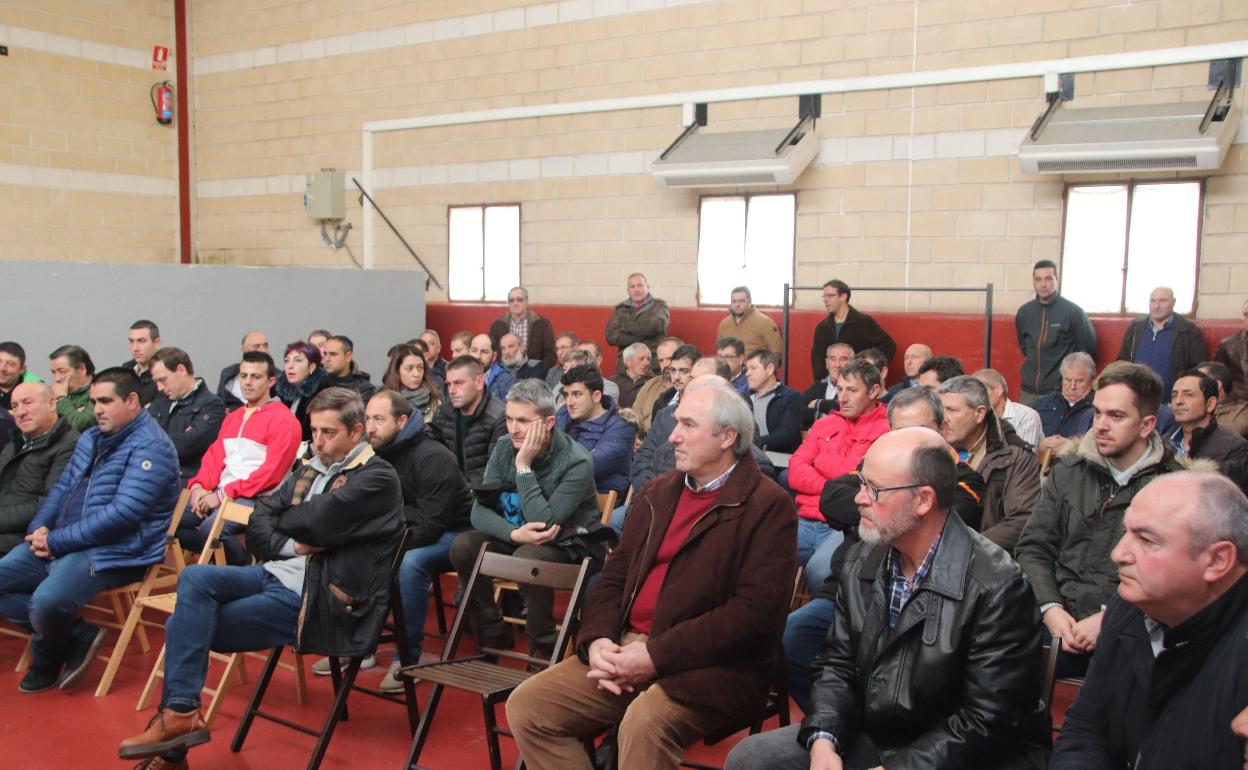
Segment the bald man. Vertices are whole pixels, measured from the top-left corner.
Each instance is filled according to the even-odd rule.
[[[1204,339],[1198,327],[1174,311],[1176,300],[1173,290],[1168,287],[1157,287],[1149,295],[1149,316],[1132,321],[1125,334],[1116,360],[1142,363],[1157,373],[1163,381],[1163,393],[1169,393],[1177,375],[1195,367],[1207,358]]]
[[[799,724],[748,737],[729,754],[726,770],[772,769],[914,767],[1019,769],[1044,767],[1049,741],[1047,718],[1034,714],[1041,693],[1040,610],[1021,571],[1005,551],[978,535],[957,516],[949,516],[957,484],[956,464],[940,435],[930,428],[914,427],[887,433],[876,440],[864,457],[856,501],[861,512],[860,543],[850,548],[835,602],[837,619],[827,643],[813,663],[812,711]]]
[[[930,346],[920,343],[914,343],[907,347],[903,356],[903,366],[904,376],[902,380],[887,390],[880,400],[882,403],[888,404],[897,392],[919,384],[918,379],[919,372],[923,365],[934,355]]]
[[[17,385],[12,392],[15,422],[20,433],[0,451],[0,556],[23,543],[27,528],[39,506],[58,481],[74,450],[79,434],[64,418],[59,418],[56,409],[56,398],[48,385],[38,382],[26,382]]]
[[[1050,768],[1056,770],[1095,768],[1238,768],[1244,762],[1244,725],[1236,736],[1231,721],[1248,703],[1248,578],[1248,499],[1226,478],[1211,472],[1182,471],[1158,477],[1133,498],[1122,523],[1124,531],[1111,555],[1120,576],[1116,594],[1108,603],[1095,656],[1077,700],[1067,713]]]

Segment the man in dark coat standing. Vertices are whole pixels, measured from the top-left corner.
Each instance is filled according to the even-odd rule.
[[[871,348],[879,349],[889,361],[896,353],[896,342],[871,316],[857,310],[850,305],[851,289],[844,281],[831,280],[823,285],[823,301],[829,315],[815,327],[811,355],[813,378],[816,382],[828,376],[825,358],[829,346],[837,343],[846,344],[854,351],[861,351]]]
[[[749,452],[754,424],[749,409],[734,388],[719,377],[704,377],[692,382],[680,400],[672,440],[676,446],[677,468],[648,484],[632,505],[619,547],[612,553],[586,605],[576,655],[521,684],[507,702],[507,717],[528,767],[538,770],[581,770],[591,767],[580,740],[619,722],[619,767],[675,770],[685,748],[708,734],[752,723],[768,694],[796,564],[796,518],[792,501],[780,487],[763,478]]]
[[[1167,287],[1158,287],[1150,293],[1149,316],[1132,321],[1126,331],[1116,360],[1131,361],[1147,365],[1162,378],[1164,392],[1168,392],[1179,374],[1193,368],[1206,359],[1205,342],[1199,328],[1189,320],[1174,312],[1175,300],[1173,290]]]
[[[1232,731],[1232,721],[1248,703],[1248,498],[1219,473],[1181,471],[1156,478],[1132,502],[1124,518],[1124,534],[1111,554],[1120,576],[1117,593],[1108,604],[1093,662],[1075,703],[1068,711],[1050,763],[1051,770],[1130,768],[1137,770],[1170,770],[1174,768],[1239,768],[1245,761],[1243,736]]]
[[[557,361],[553,328],[550,321],[529,308],[529,297],[527,289],[520,287],[514,287],[508,291],[508,311],[491,323],[488,333],[496,350],[503,350],[502,337],[509,333],[515,334],[521,344],[525,359],[542,363],[543,376],[547,369],[554,367]]]
[[[656,375],[659,371],[658,345],[668,333],[670,311],[666,301],[652,296],[646,277],[640,273],[633,273],[628,278],[627,287],[628,299],[615,306],[606,326],[605,335],[607,343],[618,348],[616,372],[624,371],[623,349],[636,342],[646,343],[652,353],[651,368]]]

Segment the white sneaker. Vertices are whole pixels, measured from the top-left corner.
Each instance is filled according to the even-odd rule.
[[[331,669],[330,660],[327,656],[313,664],[311,668],[313,674],[319,676],[331,676]],[[376,666],[376,661],[375,656],[371,655],[361,661],[360,670],[370,669]],[[349,664],[351,658],[341,657],[339,659],[340,664],[343,669]]]

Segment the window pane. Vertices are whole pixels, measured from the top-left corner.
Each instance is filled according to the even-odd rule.
[[[701,209],[698,260],[699,294],[701,302],[715,304],[729,304],[731,289],[742,282],[745,264],[745,199],[741,197],[702,198]]]
[[[1061,294],[1088,312],[1119,312],[1121,305],[1122,269],[1124,264],[1127,208],[1127,190],[1124,185],[1072,187],[1068,192],[1063,250],[1061,285]]]
[[[448,254],[449,268],[448,282],[449,286],[448,294],[451,300],[481,300],[483,296],[483,232],[481,207],[459,207],[450,209],[449,216]]]
[[[754,304],[779,306],[783,301],[783,283],[792,283],[795,216],[795,196],[791,195],[753,196],[748,203],[745,251],[745,268],[737,285],[749,285]]]
[[[1137,185],[1133,191],[1126,293],[1126,310],[1133,313],[1147,313],[1149,296],[1154,287],[1167,286],[1173,289],[1176,299],[1175,311],[1186,314],[1192,309],[1195,293],[1198,210],[1200,199],[1199,182]]]
[[[485,265],[484,288],[484,299],[488,301],[506,301],[508,290],[520,283],[519,268],[519,206],[490,206],[485,209],[485,222],[484,261]]]

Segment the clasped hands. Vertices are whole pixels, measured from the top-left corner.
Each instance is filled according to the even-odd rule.
[[[656,679],[657,673],[644,641],[637,640],[621,646],[604,637],[594,640],[588,649],[589,671],[586,677],[595,681],[598,688],[616,695],[635,692],[638,687]]]

